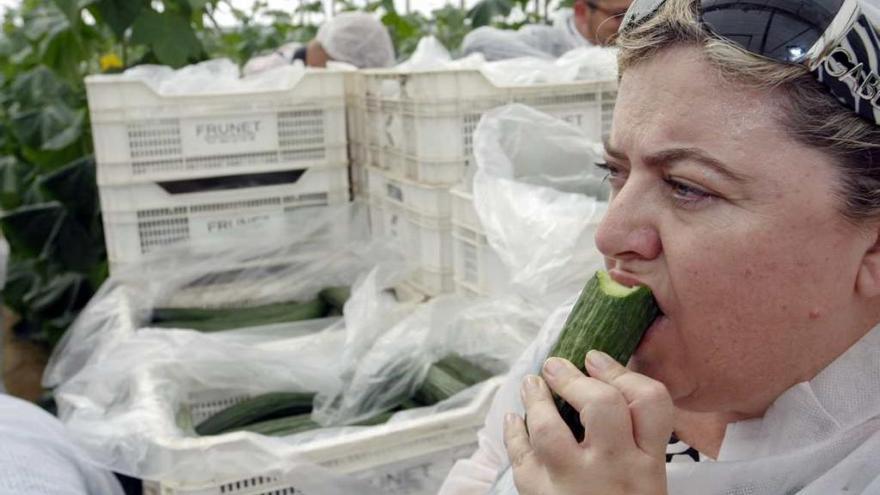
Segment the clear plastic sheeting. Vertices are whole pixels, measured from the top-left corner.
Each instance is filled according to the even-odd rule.
[[[357,360],[343,359],[343,377],[340,388],[319,393],[312,419],[326,425],[339,425],[366,419],[397,404],[414,393],[422,382],[431,364],[450,354],[456,354],[497,374],[505,373],[538,331],[545,315],[543,309],[523,301],[515,295],[493,299],[467,299],[452,295],[438,297],[420,306],[383,332],[372,332],[364,338],[348,337],[362,343],[372,341],[373,345]],[[435,406],[442,409],[454,406],[455,402],[444,401]],[[357,328],[349,326],[347,332],[366,331],[366,327]],[[354,296],[350,305],[346,305],[346,319],[355,300]]]
[[[398,251],[380,239],[371,240],[365,206],[355,203],[291,214],[284,232],[293,233],[277,239],[255,243],[253,238],[244,235],[238,242],[227,242],[210,250],[205,246],[193,248],[192,252],[183,248],[158,251],[144,263],[115,273],[106,281],[72,325],[54,351],[43,377],[44,387],[55,387],[70,379],[90,361],[102,359],[112,353],[115,345],[133,336],[139,328],[148,325],[154,307],[226,307],[249,306],[292,301],[302,302],[314,299],[319,291],[328,287],[351,286],[375,268],[386,289],[404,278],[409,271]],[[279,324],[259,330],[266,335],[302,332],[302,327]],[[224,338],[226,331],[215,335]]]
[[[301,64],[287,64],[269,68],[252,74],[250,70],[245,77],[240,77],[238,65],[228,59],[214,59],[186,66],[176,70],[166,66],[144,64],[133,67],[122,73],[123,78],[141,80],[161,96],[263,91],[276,90],[283,90],[293,87],[304,75],[307,69]]]
[[[192,488],[218,485],[259,476],[280,476],[308,494],[370,493],[388,470],[400,474],[379,492],[405,495],[435,493],[455,459],[469,455],[475,446],[474,433],[499,380],[486,381],[433,406],[400,411],[385,424],[372,427],[339,426],[278,438],[240,432],[197,438],[191,428],[205,417],[206,409],[225,405],[238,398],[274,391],[341,391],[377,413],[391,403],[385,399],[413,391],[428,364],[452,351],[498,373],[505,371],[538,330],[542,316],[518,300],[468,301],[455,297],[439,298],[426,305],[391,300],[382,288],[390,276],[377,268],[358,278],[341,320],[324,320],[327,326],[314,333],[286,339],[222,338],[184,330],[144,328],[113,346],[98,359],[93,359],[56,390],[60,418],[92,459],[111,470],[173,486]],[[417,459],[416,467],[402,470],[383,461],[386,454],[396,459],[391,464]],[[326,462],[353,476],[342,476],[318,467]],[[439,435],[455,435],[440,442],[424,440]],[[350,413],[348,424],[365,417]],[[367,322],[347,329],[345,322]],[[360,346],[368,346],[367,352],[357,352]],[[392,456],[378,445],[394,451]]]
[[[477,168],[473,180],[474,205],[490,245],[510,271],[512,290],[530,301],[541,301],[547,308],[554,308],[568,297],[579,292],[589,277],[601,264],[603,259],[594,242],[595,231],[607,207],[607,189],[601,172],[594,165],[601,160],[601,145],[590,141],[579,129],[563,121],[519,104],[498,108],[485,114],[474,133],[474,153]]]
[[[452,59],[450,54],[446,47],[434,36],[430,35],[421,38],[410,58],[395,67],[395,69],[403,71],[408,71],[429,70],[441,67],[449,63]]]
[[[339,359],[344,332],[332,328],[312,336],[270,342],[258,347],[238,345],[193,332],[170,330],[146,330],[118,345],[100,362],[92,363],[55,391],[60,419],[91,458],[108,469],[149,480],[172,480],[177,483],[214,483],[239,479],[260,473],[283,472],[295,466],[309,463],[296,455],[294,447],[300,443],[296,436],[281,439],[242,432],[198,438],[192,430],[192,404],[210,404],[211,400],[279,391],[309,391],[336,386],[338,378],[327,365]],[[302,441],[312,440],[315,435],[304,435]],[[235,366],[230,366],[230,356],[235,356]]]
[[[542,84],[556,84],[580,81],[613,80],[617,78],[617,50],[612,48],[594,47],[580,47],[567,52],[557,59],[549,59],[533,57],[521,57],[484,63],[480,69],[490,81],[499,86],[508,86]]]
[[[616,80],[617,76],[617,50],[613,48],[586,46],[572,49],[556,59],[534,56],[525,56],[488,62],[482,53],[474,53],[461,59],[451,60],[448,50],[434,36],[428,36],[421,39],[411,58],[395,67],[400,71],[457,70],[474,69],[479,70],[494,84],[501,87],[541,84],[558,84],[585,81]]]

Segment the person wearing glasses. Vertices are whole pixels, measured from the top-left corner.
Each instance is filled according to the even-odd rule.
[[[565,360],[545,359],[570,308],[563,308],[551,318],[500,389],[479,437],[479,448],[472,458],[455,465],[441,492],[447,495],[469,493],[583,495],[880,495],[880,2],[872,0],[636,0],[619,28],[619,92],[604,165],[612,190],[609,208],[594,238],[611,276],[622,284],[650,286],[662,312],[649,329],[626,367],[593,350],[586,358],[587,377]],[[557,412],[550,394],[556,392],[579,412],[587,436],[579,444]],[[698,463],[667,463],[666,444],[673,434],[699,452]]]
[[[572,9],[564,9],[552,26],[528,24],[517,31],[504,30],[483,26],[467,34],[462,43],[461,50],[463,56],[479,52],[489,61],[529,56],[541,58],[556,58],[573,49],[588,46],[605,46],[609,44],[617,30],[626,11],[632,0],[575,0]]]

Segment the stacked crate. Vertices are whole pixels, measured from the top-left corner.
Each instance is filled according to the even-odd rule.
[[[86,79],[108,256],[112,268],[134,263],[156,249],[172,245],[213,245],[247,230],[252,235],[282,235],[287,214],[301,209],[343,203],[349,200],[349,189],[345,105],[345,73],[333,71],[308,71],[284,89],[210,94],[161,95],[142,80],[120,75],[91,76]]]
[[[367,179],[368,145],[366,138],[366,117],[364,97],[364,79],[359,71],[352,71],[346,74],[346,108],[348,151],[352,196],[356,199],[365,199],[367,195]]]
[[[484,230],[474,207],[472,193],[462,184],[451,189],[452,206],[454,276],[455,292],[469,296],[487,296],[496,295],[504,292],[510,280],[510,273],[496,252],[489,244]]]
[[[478,69],[457,69],[408,72],[389,70],[372,70],[362,72],[364,138],[367,144],[364,159],[369,170],[367,177],[372,225],[376,232],[399,239],[402,249],[419,268],[411,283],[426,294],[434,295],[455,290],[455,279],[466,276],[456,271],[457,262],[454,254],[465,250],[452,247],[465,235],[454,236],[451,188],[461,181],[473,161],[474,132],[485,111],[510,103],[522,103],[572,123],[584,130],[587,136],[597,141],[608,134],[616,95],[616,81],[602,81],[506,86],[495,85]]]

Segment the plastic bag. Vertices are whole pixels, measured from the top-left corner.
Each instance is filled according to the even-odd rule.
[[[474,134],[474,154],[477,167],[473,180],[474,205],[490,244],[510,271],[512,290],[531,301],[542,301],[549,308],[557,307],[565,298],[579,291],[604,260],[594,244],[595,231],[608,204],[601,200],[608,196],[603,176],[593,164],[601,160],[601,145],[592,142],[576,127],[523,105],[509,105],[484,114]]]
[[[339,359],[343,332],[333,329],[312,336],[276,341],[258,348],[230,343],[192,332],[168,330],[146,330],[119,344],[102,361],[91,363],[73,378],[56,390],[59,414],[67,429],[93,460],[114,471],[145,479],[195,485],[248,478],[256,474],[287,472],[292,467],[301,469],[305,483],[314,464],[301,458],[294,447],[313,439],[315,435],[293,436],[282,439],[240,432],[208,437],[196,437],[187,426],[196,407],[210,407],[216,399],[222,404],[235,397],[284,390],[315,390],[333,386],[339,378],[326,365]],[[335,482],[371,491],[366,483],[356,483],[341,476],[324,473],[326,486],[319,493],[346,493],[332,489]],[[230,366],[230,356],[235,356],[235,366]]]
[[[447,63],[451,61],[451,56],[449,52],[435,36],[424,36],[419,41],[415,50],[409,59],[394,68],[403,71],[413,71],[437,69],[443,68]]]
[[[414,393],[424,379],[430,365],[448,355],[454,353],[496,374],[504,373],[537,332],[544,317],[543,309],[529,304],[515,296],[492,299],[467,299],[452,295],[438,297],[418,307],[386,331],[372,335],[374,344],[357,360],[344,360],[345,369],[340,388],[320,393],[316,399],[313,419],[325,425],[347,424],[371,417],[394,406]],[[441,409],[456,406],[456,396],[434,406]],[[358,330],[349,326],[348,331]]]
[[[485,63],[480,69],[495,85],[504,86],[540,84],[552,83],[557,84],[573,82],[579,80],[612,80],[617,78],[617,50],[612,48],[596,47],[580,47],[567,52],[557,59],[551,59],[532,57],[522,57]]]
[[[53,353],[43,377],[44,387],[55,387],[73,376],[91,360],[100,360],[118,343],[132,336],[138,328],[146,325],[155,307],[230,307],[312,300],[322,288],[351,285],[378,266],[386,289],[406,276],[408,269],[392,246],[381,240],[370,240],[367,216],[364,205],[353,204],[307,211],[286,217],[289,224],[282,230],[286,235],[270,240],[242,235],[240,239],[212,248],[205,246],[180,247],[157,252],[143,263],[116,272],[106,281],[69,329]],[[274,325],[268,332],[284,332],[285,325]]]
[[[307,493],[392,493],[406,495],[435,493],[454,460],[470,454],[474,446],[466,441],[459,447],[463,428],[475,428],[498,381],[483,383],[436,405],[396,413],[385,425],[370,427],[333,427],[276,439],[244,432],[197,438],[187,429],[196,410],[216,404],[228,404],[231,398],[279,390],[344,390],[349,379],[342,364],[347,340],[360,344],[362,340],[350,339],[340,319],[316,334],[283,340],[241,341],[184,331],[145,329],[118,343],[99,360],[93,360],[55,391],[62,419],[91,457],[101,464],[124,474],[192,487],[264,476],[282,476]],[[437,325],[420,330],[421,339],[402,339],[397,346],[420,340],[426,355],[439,355],[455,341],[462,355],[477,357],[484,353],[511,361],[537,329],[539,322],[517,302],[492,303],[472,313],[476,326],[461,326],[442,337],[430,333]],[[326,460],[331,449],[343,464],[364,464],[364,459],[347,452],[353,445],[362,450],[367,433],[380,440],[370,445],[386,445],[399,435],[434,435],[438,428],[453,428],[459,439],[415,448],[412,468],[385,465],[382,451],[368,454],[379,459],[377,466],[358,472],[356,480],[319,469],[306,451]],[[384,300],[364,303],[375,296],[384,296],[385,291],[372,290],[383,277],[376,270],[359,280],[345,309],[347,319],[361,313],[389,332],[380,331],[376,346],[358,360],[355,368],[377,369],[377,361],[369,358],[377,347],[388,351],[409,326],[381,324],[382,314],[393,303]],[[442,307],[431,306],[433,312],[412,311],[411,316],[426,314],[433,319],[451,319],[449,312],[465,302],[441,301]],[[484,339],[475,335],[482,325],[493,325],[506,321],[509,328],[502,332],[487,332]],[[402,386],[385,375],[375,374],[380,392]],[[470,415],[463,424],[450,419],[460,408]],[[426,459],[417,453],[426,446],[438,453]],[[397,473],[390,480],[381,473],[390,469]],[[429,425],[425,423],[443,412],[448,414]],[[319,473],[322,477],[314,490],[309,487]],[[357,311],[360,306],[374,308],[375,313]],[[420,362],[420,358],[410,360],[405,354],[400,362]],[[395,455],[407,454],[398,445]],[[382,491],[372,491],[379,482]]]
[[[275,66],[266,65],[259,71],[248,71],[244,77],[239,77],[239,67],[229,59],[213,59],[174,70],[167,66],[149,65],[138,65],[127,70],[120,76],[109,76],[141,80],[162,96],[193,94],[225,93],[282,90],[294,87],[307,71],[303,64],[286,64]]]

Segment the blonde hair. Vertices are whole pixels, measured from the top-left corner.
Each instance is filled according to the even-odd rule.
[[[841,214],[855,222],[880,218],[880,126],[862,118],[838,102],[805,66],[778,63],[749,53],[732,43],[712,36],[699,20],[699,0],[667,0],[660,10],[649,20],[620,34],[616,41],[619,51],[619,69],[621,75],[629,68],[672,46],[689,45],[702,47],[706,58],[725,80],[737,82],[752,87],[779,91],[784,97],[780,104],[783,109],[781,123],[793,137],[803,144],[820,150],[831,156],[838,165],[841,179],[836,191],[841,199]]]

